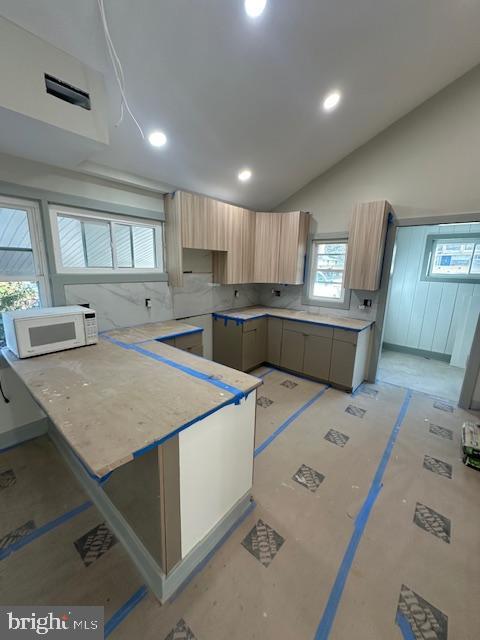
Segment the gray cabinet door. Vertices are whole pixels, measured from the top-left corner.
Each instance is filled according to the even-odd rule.
[[[333,340],[330,371],[330,382],[348,389],[352,388],[356,354],[356,345],[350,343],[337,340]]]
[[[332,347],[332,338],[322,337],[307,335],[305,338],[305,346],[303,370],[305,374],[325,381],[329,381]]]
[[[253,368],[258,364],[257,341],[257,330],[253,328],[253,330],[243,333],[243,363],[242,370],[245,371],[251,370]]]
[[[282,334],[283,320],[271,317],[267,319],[267,355],[266,360],[271,364],[276,365],[280,365],[281,355]]]
[[[305,336],[301,333],[293,331],[284,328],[282,338],[281,361],[281,366],[289,370],[303,372],[304,348]]]
[[[266,360],[267,321],[266,317],[246,322],[243,327],[243,362],[242,371],[248,371],[259,366]]]
[[[242,327],[233,320],[229,320],[226,322],[221,318],[214,318],[213,325],[213,361],[217,362],[242,371]]]

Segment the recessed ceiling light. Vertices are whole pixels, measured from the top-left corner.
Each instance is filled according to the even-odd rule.
[[[245,10],[248,16],[255,18],[262,14],[266,6],[267,0],[245,0]]]
[[[239,172],[238,177],[239,180],[243,182],[250,180],[252,173],[250,169],[243,169],[243,170]]]
[[[161,131],[154,131],[148,136],[148,140],[152,146],[157,147],[161,147],[165,145],[167,141],[167,138],[165,134]]]
[[[338,105],[341,99],[341,95],[339,91],[333,91],[326,96],[323,102],[323,109],[326,111],[331,111],[335,109]]]

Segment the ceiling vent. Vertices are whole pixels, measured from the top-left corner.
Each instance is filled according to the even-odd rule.
[[[88,160],[95,154],[105,149],[109,143],[109,129],[108,112],[104,80],[102,74],[71,55],[0,16],[0,36],[1,50],[9,55],[0,55],[0,150],[5,153],[71,169]]]
[[[47,93],[54,96],[59,99],[87,110],[91,110],[90,95],[86,92],[71,85],[48,74],[45,74],[45,84]]]

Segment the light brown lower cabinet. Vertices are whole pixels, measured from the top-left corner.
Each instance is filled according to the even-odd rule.
[[[283,327],[283,320],[278,318],[268,317],[267,322],[267,354],[266,361],[273,365],[280,366],[281,356],[282,337]]]
[[[162,341],[165,344],[167,344],[196,355],[203,356],[203,347],[202,332],[197,332],[195,333],[188,334]]]
[[[267,318],[254,319],[238,324],[233,320],[213,316],[213,361],[244,371],[248,371],[261,365],[267,358]]]
[[[282,337],[281,356],[280,366],[293,371],[303,371],[304,347],[305,337],[303,333],[284,328]]]
[[[345,390],[355,389],[365,379],[371,327],[359,332],[296,321],[270,317],[247,321],[242,324],[237,325],[235,320],[214,319],[213,345],[214,360],[240,370],[247,371],[266,363],[328,383]]]
[[[330,374],[332,347],[333,338],[307,335],[305,338],[305,347],[303,367],[302,372],[309,376],[323,380],[330,380]]]
[[[242,358],[243,356],[242,367],[243,370],[250,370],[262,364],[266,361],[266,352],[267,322],[267,318],[261,318],[248,321],[243,324],[243,341]]]

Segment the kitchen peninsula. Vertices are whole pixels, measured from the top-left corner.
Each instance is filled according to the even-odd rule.
[[[154,592],[161,602],[171,596],[232,526],[251,508],[256,389],[263,381],[244,373],[198,357],[201,347],[201,328],[174,321],[111,331],[102,335],[98,344],[22,360],[17,358],[7,349],[2,350],[4,357],[51,420],[50,435],[55,442]]]

